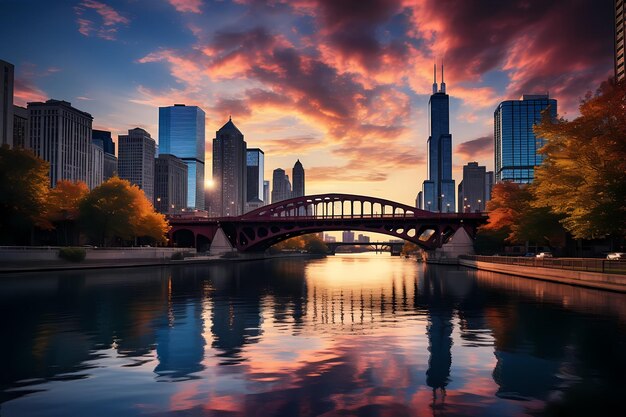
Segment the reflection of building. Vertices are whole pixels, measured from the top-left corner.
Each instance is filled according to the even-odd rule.
[[[495,169],[495,182],[509,181],[519,183],[531,183],[534,178],[534,168],[543,162],[543,156],[536,151],[543,146],[544,140],[536,137],[532,128],[541,121],[543,111],[547,109],[551,118],[555,119],[557,115],[557,101],[546,95],[523,95],[520,100],[510,100],[500,103],[494,113]]]
[[[154,194],[154,171],[156,144],[148,132],[140,128],[129,129],[127,135],[118,135],[118,169],[119,177],[127,180],[141,188],[150,202],[153,202]]]
[[[184,161],[188,168],[187,181],[187,207],[201,210],[205,208],[205,128],[205,112],[197,106],[187,106],[183,104],[177,104],[173,106],[159,108],[159,154],[169,154],[177,157]]]
[[[470,162],[463,167],[463,180],[459,183],[458,206],[458,212],[466,212],[485,211],[486,204],[490,196],[490,186],[488,182],[489,176],[484,166],[479,166],[477,162]]]
[[[427,168],[428,179],[423,184],[421,200],[417,208],[441,212],[453,212],[455,208],[455,182],[452,178],[452,136],[449,130],[449,97],[446,93],[446,88],[443,75],[443,64],[442,67],[442,79],[439,91],[437,86],[436,67],[433,88],[433,93],[429,100],[429,131],[430,135],[427,142],[428,163]]]
[[[273,171],[272,188],[272,193],[271,202],[274,203],[282,201],[291,198],[292,193],[291,184],[288,176],[282,168],[278,168]]]
[[[69,102],[57,100],[49,100],[45,102],[34,102],[28,103],[30,130],[28,147],[38,156],[50,163],[50,183],[54,187],[58,180],[66,180],[87,182],[91,159],[92,129],[93,118],[89,113],[83,112],[71,106]]]
[[[216,132],[216,136],[213,142],[213,170],[214,192],[212,201],[214,213],[211,214],[219,217],[243,215],[245,207],[246,181],[246,144],[244,136],[229,118],[228,122]]]
[[[155,161],[155,207],[158,212],[163,213],[174,213],[186,208],[187,202],[188,180],[187,182],[188,169],[186,164],[180,159],[172,155],[164,154],[160,154]]]
[[[4,145],[13,146],[13,118],[14,79],[14,65],[0,59],[0,146]]]

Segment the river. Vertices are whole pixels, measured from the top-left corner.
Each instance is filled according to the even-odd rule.
[[[424,265],[387,254],[358,254],[313,260],[285,259],[225,264],[0,275],[0,303],[3,340],[0,344],[0,416],[12,416],[460,416],[626,416],[623,393],[626,382],[626,299],[625,295],[454,267]]]

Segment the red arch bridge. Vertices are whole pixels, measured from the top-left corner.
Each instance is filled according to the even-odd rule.
[[[330,231],[342,231],[346,230],[379,233],[406,240],[415,244],[424,249],[429,250],[441,247],[458,229],[463,228],[471,238],[475,237],[477,227],[485,222],[487,217],[481,213],[438,213],[422,210],[406,205],[388,200],[372,197],[344,194],[321,194],[294,198],[274,203],[235,217],[209,218],[186,218],[173,216],[169,218],[171,228],[169,235],[171,244],[179,246],[194,246],[200,249],[207,249],[220,227],[233,247],[242,252],[262,251],[283,240],[306,234]]]

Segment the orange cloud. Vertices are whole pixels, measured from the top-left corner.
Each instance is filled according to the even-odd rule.
[[[94,34],[99,37],[108,40],[116,40],[118,25],[128,25],[131,21],[122,15],[110,6],[104,3],[93,0],[83,0],[79,5],[74,8],[75,12],[78,17],[77,22],[79,26],[79,32],[85,36],[90,36]],[[93,20],[83,16],[90,10],[94,10],[103,22],[98,25]]]

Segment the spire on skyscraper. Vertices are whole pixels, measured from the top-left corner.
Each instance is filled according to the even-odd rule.
[[[444,68],[443,59],[442,61],[442,68],[441,73],[442,79],[440,88],[440,92],[445,93],[446,93],[446,86],[444,80]]]
[[[433,90],[433,94],[436,94],[438,89],[437,87],[436,70],[436,63],[433,64],[434,71],[434,75]]]

